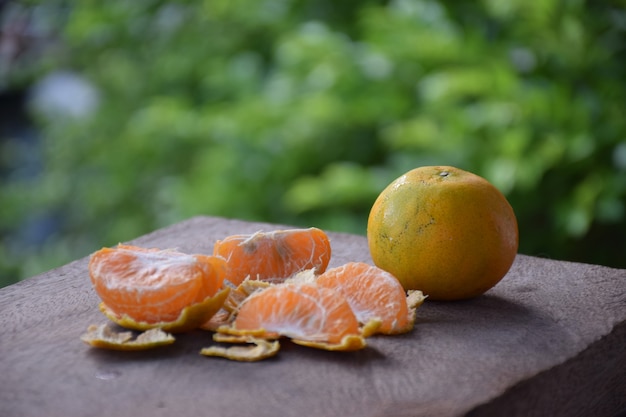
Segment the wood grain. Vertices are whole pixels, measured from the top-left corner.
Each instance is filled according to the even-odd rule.
[[[416,329],[404,336],[369,338],[369,347],[359,352],[325,352],[285,343],[277,357],[256,363],[239,363],[198,355],[201,348],[212,344],[209,333],[200,331],[178,336],[176,344],[149,352],[114,352],[89,348],[78,339],[88,325],[106,322],[88,278],[86,258],[0,290],[0,415],[10,417],[35,416],[293,416],[543,416],[614,416],[626,407],[626,270],[550,260],[518,255],[510,272],[500,284],[478,299],[460,302],[427,302],[419,309]],[[175,248],[190,253],[211,253],[214,241],[231,234],[277,229],[284,226],[207,217],[196,217],[136,239],[133,243],[146,246]],[[365,237],[330,232],[333,254],[331,267],[350,261],[370,261]]]

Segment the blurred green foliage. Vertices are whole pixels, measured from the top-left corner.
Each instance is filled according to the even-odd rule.
[[[522,254],[626,267],[626,181],[626,12],[617,2],[570,0],[483,0],[478,2],[411,0],[382,1],[230,0],[180,1],[88,0],[79,2],[47,1],[47,11],[58,10],[60,48],[40,59],[29,82],[48,72],[69,69],[95,85],[100,98],[98,110],[83,118],[33,114],[41,134],[43,172],[32,177],[6,176],[0,186],[0,232],[0,273],[5,284],[194,215],[204,214],[322,228],[364,234],[369,208],[380,191],[398,175],[420,165],[451,164],[484,176],[505,193],[519,218]],[[42,243],[34,247],[17,239],[19,225],[43,213],[54,218],[58,229]],[[10,165],[12,149],[2,149],[4,164]]]

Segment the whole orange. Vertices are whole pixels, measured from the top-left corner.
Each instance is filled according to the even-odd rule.
[[[377,266],[395,275],[406,289],[422,290],[431,300],[455,300],[471,298],[480,295],[494,286],[505,276],[514,261],[518,248],[518,225],[513,209],[501,192],[487,180],[475,174],[451,166],[425,166],[411,170],[395,180],[385,188],[374,203],[368,219],[367,236],[372,259]]]

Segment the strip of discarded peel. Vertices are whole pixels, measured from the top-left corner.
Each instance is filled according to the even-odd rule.
[[[378,330],[382,324],[382,320],[378,318],[371,318],[361,329],[361,336],[365,338],[369,337],[377,333]]]
[[[260,339],[262,338],[249,335],[235,335],[218,333],[214,333],[212,337],[213,341],[220,343],[247,343],[250,338],[255,338]],[[263,339],[266,340],[268,339]]]
[[[245,343],[249,346],[241,346],[239,345],[226,347],[214,346],[203,348],[200,352],[201,355],[215,357],[220,357],[232,360],[249,362],[263,360],[275,356],[280,349],[280,343],[276,340],[272,341],[248,336],[241,339],[230,338],[228,341],[232,343]]]
[[[342,338],[341,343],[335,344],[325,342],[296,339],[291,339],[292,342],[296,344],[312,348],[331,351],[354,351],[364,349],[367,345],[364,337],[360,335],[347,335]]]
[[[408,290],[407,297],[407,302],[409,309],[413,309],[414,310],[421,306],[427,297],[427,295],[424,295],[422,291],[416,290]]]
[[[406,299],[409,311],[409,319],[407,324],[404,328],[398,329],[394,332],[390,333],[390,335],[394,335],[406,333],[410,331],[414,328],[415,323],[417,314],[416,310],[421,306],[427,297],[421,291],[417,290],[408,290]]]
[[[167,345],[174,343],[175,339],[172,335],[156,328],[145,331],[134,338],[132,331],[125,331],[117,332],[113,330],[106,324],[100,325],[90,325],[86,333],[81,336],[81,340],[92,347],[114,350],[130,351],[137,350],[145,350]]]
[[[214,335],[214,339],[218,335],[241,336],[245,337],[248,336],[265,339],[278,339],[282,336],[276,332],[269,332],[263,328],[255,329],[237,329],[233,327],[228,325],[218,327],[215,331],[218,332]]]

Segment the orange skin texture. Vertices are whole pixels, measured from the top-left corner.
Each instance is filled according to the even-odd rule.
[[[172,250],[149,249],[127,245],[119,245],[113,248],[104,248],[92,254],[89,263],[90,277],[95,290],[109,310],[119,316],[126,314],[137,322],[154,323],[175,321],[183,309],[215,295],[221,287],[227,270],[226,262],[220,258],[202,255],[188,255]]]
[[[448,166],[428,166],[414,169],[394,181],[382,191],[372,207],[368,221],[367,235],[370,252],[375,265],[395,275],[406,290],[414,289],[423,291],[431,300],[455,300],[471,298],[484,293],[498,283],[506,274],[514,261],[518,248],[519,237],[517,221],[513,209],[499,190],[486,180],[472,173]]]
[[[265,233],[259,232],[248,235],[233,235],[215,243],[212,255],[222,257],[227,260],[229,267],[229,274],[227,278],[233,285],[238,285],[248,277],[253,280],[260,280],[279,283],[299,272],[308,269],[315,269],[317,274],[325,271],[331,258],[331,248],[329,239],[324,231],[316,228],[298,229],[279,230]]]

